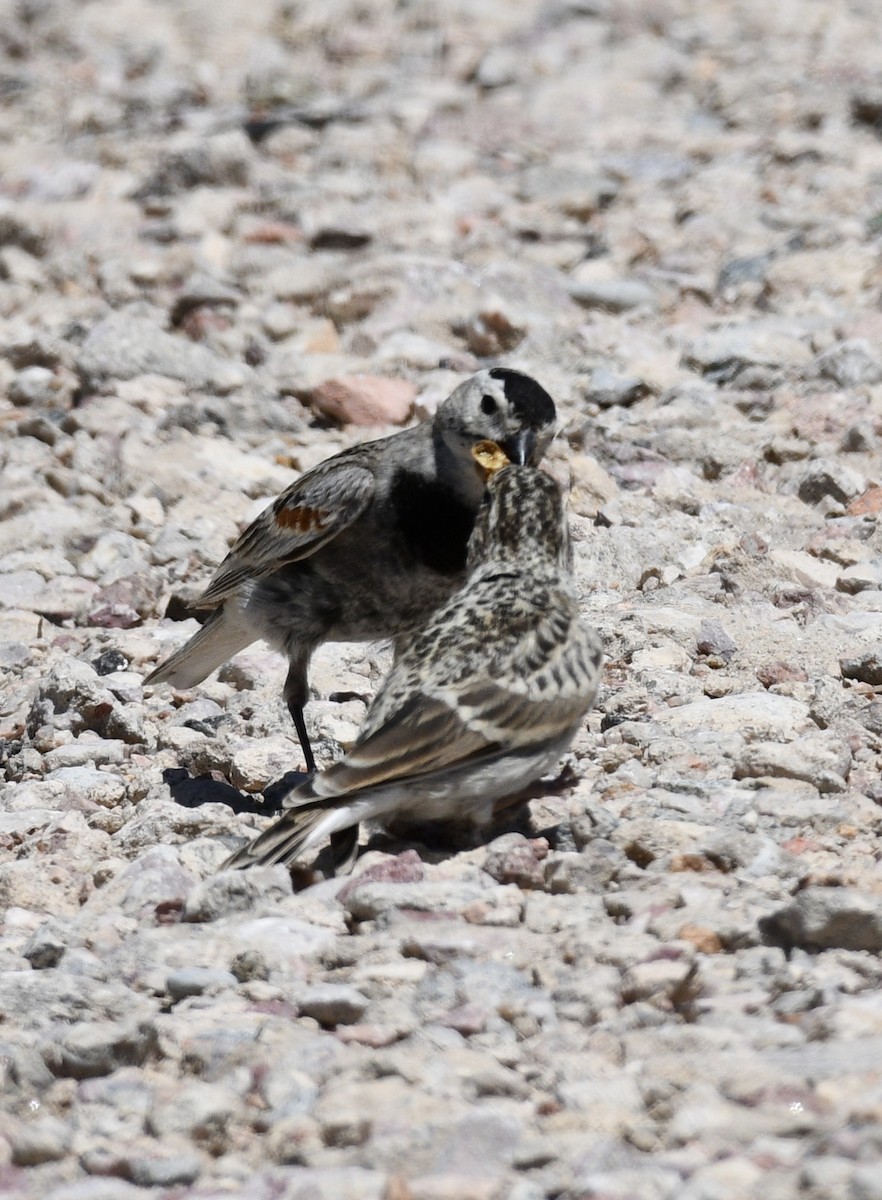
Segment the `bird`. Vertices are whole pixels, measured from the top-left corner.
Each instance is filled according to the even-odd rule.
[[[249,644],[261,638],[289,659],[283,695],[294,723],[309,774],[317,769],[303,716],[309,694],[308,669],[313,652],[326,641],[370,641],[391,638],[395,648],[456,590],[464,577],[468,541],[483,494],[486,472],[471,451],[484,439],[498,444],[512,463],[539,463],[556,432],[557,414],[553,398],[534,378],[519,371],[499,366],[482,370],[460,384],[428,420],[390,436],[348,448],[303,474],[274,500],[241,534],[192,608],[212,610],[199,631],[144,679],[147,686],[167,682],[178,688],[191,688]]]
[[[516,796],[552,768],[570,745],[596,695],[602,671],[603,647],[600,634],[580,619],[569,532],[560,486],[546,472],[529,466],[508,465],[492,473],[469,545],[467,577],[461,589],[434,613],[400,653],[372,703],[355,743],[339,761],[307,780],[284,798],[281,818],[225,861],[221,869],[289,863],[330,836],[335,870],[350,871],[358,854],[359,821],[457,821],[482,829],[500,801]]]

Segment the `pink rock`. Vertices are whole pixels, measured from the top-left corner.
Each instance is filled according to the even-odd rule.
[[[415,850],[409,849],[396,856],[391,856],[367,868],[345,884],[337,895],[338,900],[342,903],[356,888],[366,883],[379,882],[409,883],[422,881],[424,874],[423,862]]]
[[[417,392],[417,387],[409,381],[395,378],[357,374],[328,379],[311,390],[309,398],[312,407],[343,424],[353,424],[362,426],[400,424],[409,418]]]

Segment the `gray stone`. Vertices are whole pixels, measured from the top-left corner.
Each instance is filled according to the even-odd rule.
[[[623,312],[637,307],[654,305],[654,293],[648,285],[635,280],[599,280],[595,281],[573,282],[570,286],[570,295],[582,306],[589,309],[599,309],[611,312]]]
[[[737,645],[719,621],[713,620],[703,620],[701,626],[697,642],[697,649],[700,654],[716,657],[726,662],[730,661],[738,649]]]
[[[70,1148],[72,1140],[72,1130],[68,1124],[48,1114],[22,1125],[13,1136],[11,1140],[11,1151],[12,1161],[15,1165],[29,1167],[60,1160],[66,1155]]]
[[[836,584],[838,590],[850,594],[871,590],[876,591],[882,590],[882,562],[878,560],[851,565],[847,567],[839,574]]]
[[[356,887],[347,894],[343,903],[348,912],[358,921],[373,920],[401,909],[429,912],[457,912],[474,902],[487,898],[487,890],[474,883],[450,880],[446,881],[425,881],[417,883],[404,883],[368,882]]]
[[[196,1144],[210,1151],[221,1152],[226,1143],[228,1124],[239,1109],[239,1100],[229,1089],[219,1085],[196,1080],[177,1084],[164,1096],[157,1096],[148,1115],[147,1128],[156,1138],[165,1138],[180,1134],[190,1137]]]
[[[483,863],[483,870],[499,883],[512,883],[523,888],[542,888],[544,881],[544,871],[541,860],[544,855],[537,854],[536,846],[521,834],[511,833],[495,839],[488,847],[486,856]]]
[[[598,405],[603,409],[617,406],[628,407],[646,395],[649,389],[640,378],[620,375],[606,367],[596,367],[591,373],[585,394],[588,401]]]
[[[821,793],[842,792],[846,789],[846,780],[851,767],[852,755],[846,743],[834,733],[819,733],[812,736],[798,739],[785,745],[767,742],[753,743],[744,749],[735,768],[735,778],[771,776],[803,780],[814,785]]]
[[[326,983],[313,985],[297,997],[297,1006],[302,1014],[314,1018],[322,1025],[331,1028],[341,1025],[351,1025],[361,1020],[369,1005],[369,999],[353,987],[341,984]]]
[[[203,388],[221,395],[242,386],[249,377],[249,370],[242,365],[224,360],[204,346],[193,343],[185,337],[168,333],[147,318],[120,312],[107,317],[92,330],[83,344],[77,362],[77,368],[86,388],[96,388],[110,380],[131,379],[144,375],[159,375],[178,380],[193,388]]]
[[[122,1023],[83,1021],[73,1026],[58,1042],[47,1043],[44,1049],[44,1056],[50,1069],[58,1076],[85,1079],[109,1074],[122,1066],[142,1064],[156,1045],[157,1035],[153,1022],[148,1020],[132,1020]]]
[[[817,504],[832,500],[841,504],[846,504],[866,490],[867,482],[864,476],[845,464],[832,460],[817,459],[809,466],[801,478],[798,489],[799,498],[808,504]]]
[[[33,970],[41,970],[57,966],[65,952],[68,944],[62,925],[57,921],[49,920],[38,927],[25,944],[21,954],[31,963]]]
[[[882,363],[873,352],[869,343],[864,339],[850,339],[835,344],[818,357],[818,366],[821,374],[843,388],[850,388],[882,381]]]
[[[211,877],[198,885],[186,896],[183,912],[183,919],[191,922],[211,922],[235,913],[248,912],[260,905],[277,904],[291,894],[291,880],[286,868],[280,867],[255,868],[248,871],[227,871]]]
[[[179,1153],[171,1155],[132,1155],[127,1158],[125,1176],[142,1188],[171,1187],[193,1183],[203,1172],[203,1161],[197,1153]]]
[[[166,982],[166,989],[172,1000],[177,1001],[190,996],[200,995],[206,992],[215,993],[236,986],[238,981],[232,973],[224,970],[206,967],[193,966],[180,968],[169,975]]]
[[[845,657],[840,660],[840,667],[843,678],[861,681],[876,687],[882,685],[882,645],[876,645],[855,656]]]
[[[882,948],[882,907],[875,897],[865,896],[850,888],[827,888],[814,886],[804,889],[788,904],[761,922],[761,927],[768,938],[811,949],[839,948],[849,950],[866,950],[877,954]]]

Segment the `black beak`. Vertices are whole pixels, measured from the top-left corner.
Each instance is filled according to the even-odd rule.
[[[511,463],[518,465],[525,465],[531,461],[536,449],[536,436],[534,431],[527,429],[523,429],[499,442],[500,446],[508,457]]]

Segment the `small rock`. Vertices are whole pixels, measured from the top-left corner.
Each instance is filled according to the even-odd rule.
[[[473,902],[487,898],[487,891],[478,884],[465,881],[441,880],[425,880],[416,883],[360,882],[346,897],[343,903],[348,912],[358,921],[375,920],[399,909],[405,909],[422,912],[460,912]]]
[[[170,1155],[128,1155],[122,1165],[121,1174],[139,1187],[144,1188],[168,1188],[192,1183],[201,1175],[203,1168],[202,1160],[198,1154],[182,1152]]]
[[[108,720],[114,710],[114,697],[99,681],[99,677],[88,664],[72,658],[64,658],[55,664],[41,681],[28,716],[28,728],[32,735],[44,724],[53,724],[58,728],[69,728],[75,733],[85,728],[103,735],[107,730]]]
[[[654,306],[654,293],[648,285],[634,280],[596,280],[598,281],[573,282],[569,289],[571,297],[585,308],[614,312],[623,312],[641,306]]]
[[[848,388],[882,381],[882,363],[873,353],[870,344],[864,339],[850,339],[835,344],[818,357],[818,366],[822,376],[830,379],[842,388]]]
[[[160,586],[155,576],[135,574],[117,579],[99,590],[88,607],[86,619],[88,624],[100,628],[118,628],[127,629],[139,625],[146,617],[155,615]]]
[[[248,871],[225,871],[204,880],[189,892],[186,898],[182,916],[185,921],[201,923],[214,921],[234,913],[247,912],[261,904],[275,904],[291,895],[292,888],[290,875],[283,866],[254,868]]]
[[[57,966],[64,954],[67,945],[61,925],[53,920],[48,920],[38,927],[27,941],[22,951],[22,956],[28,960],[33,970],[41,970]]]
[[[263,955],[258,950],[245,950],[233,956],[230,963],[230,970],[235,980],[241,983],[255,980],[264,981],[268,980],[270,973],[268,965]]]
[[[8,396],[11,402],[20,407],[40,406],[44,408],[49,407],[57,400],[60,382],[54,371],[42,366],[32,366],[19,371],[10,383],[8,389]]]
[[[84,1021],[74,1025],[59,1041],[48,1043],[44,1049],[44,1058],[55,1076],[79,1079],[108,1075],[122,1066],[142,1064],[156,1045],[157,1035],[155,1025],[148,1019],[125,1023]]]
[[[595,403],[602,408],[627,407],[633,404],[649,393],[649,389],[641,379],[631,376],[621,376],[606,367],[597,367],[592,371],[585,393],[586,400]]]
[[[129,664],[125,655],[118,649],[112,648],[102,652],[91,664],[94,671],[100,676],[105,676],[112,673],[125,670]]]
[[[865,950],[875,954],[882,950],[882,909],[876,899],[847,888],[828,888],[815,886],[799,892],[792,902],[760,922],[761,931],[770,940],[811,949],[840,948],[850,950]]]
[[[876,515],[882,512],[882,486],[872,486],[859,496],[850,502],[846,511],[849,516],[855,516]]]
[[[418,882],[424,878],[425,870],[417,850],[409,849],[398,855],[389,857],[378,863],[373,864],[348,881],[337,894],[337,898],[340,903],[345,903],[349,896],[356,888],[372,882],[407,883]]]
[[[737,651],[738,646],[718,620],[702,620],[697,642],[697,647],[699,654],[713,656],[728,663]]]
[[[308,989],[298,997],[297,1004],[301,1014],[311,1017],[327,1028],[334,1028],[339,1025],[352,1025],[360,1022],[369,1005],[369,999],[355,988],[344,984],[325,983],[316,985]]]
[[[866,491],[867,483],[866,479],[850,467],[838,461],[817,459],[811,464],[800,481],[797,494],[806,504],[816,504],[832,500],[844,505]]]
[[[70,799],[84,799],[103,808],[111,809],[117,806],[125,795],[125,783],[119,776],[109,772],[102,771],[90,766],[61,766],[49,772],[45,778],[62,784]],[[57,755],[58,751],[53,751],[47,758],[51,763],[53,755]]]
[[[843,678],[855,680],[869,684],[875,687],[882,686],[882,645],[876,645],[855,656],[841,659],[840,667]]]
[[[789,741],[816,728],[809,715],[807,705],[792,698],[768,692],[751,692],[695,701],[658,713],[655,719],[670,732],[679,737],[714,731],[718,733],[739,733],[747,739]]]
[[[505,313],[497,310],[486,310],[475,315],[466,323],[464,332],[468,349],[479,357],[496,357],[514,350],[528,333],[525,327],[514,323]]]
[[[237,131],[229,131],[201,137],[189,144],[163,149],[155,166],[136,193],[136,198],[143,199],[153,196],[170,196],[202,186],[219,187],[241,187],[248,184],[250,165],[254,157],[253,147],[244,133]]]
[[[489,844],[482,869],[499,883],[512,883],[522,888],[531,889],[541,889],[544,885],[544,869],[541,861],[546,854],[538,854],[536,845],[521,834],[514,832],[497,838]]]
[[[840,572],[838,567],[832,563],[800,550],[775,549],[770,552],[770,558],[788,572],[792,578],[809,588],[835,588]]]
[[[836,585],[838,590],[847,594],[855,594],[865,591],[871,591],[882,590],[882,561],[877,560],[869,562],[858,563],[847,567],[840,573]]]
[[[409,417],[419,389],[408,380],[360,374],[328,379],[311,390],[307,399],[312,407],[343,424],[352,424],[362,426],[403,424]]]
[[[249,376],[249,370],[241,364],[225,360],[203,345],[196,344],[185,337],[169,333],[147,318],[119,312],[112,314],[95,326],[83,343],[77,363],[77,368],[86,388],[96,388],[108,380],[125,380],[144,375],[158,375],[178,380],[194,388],[203,388],[221,395],[243,385]]]
[[[235,986],[238,981],[235,975],[228,971],[208,967],[194,966],[179,969],[169,974],[166,983],[166,989],[172,1000],[178,1001],[187,997],[209,992],[214,993]]]
[[[60,1160],[66,1155],[70,1148],[72,1140],[72,1132],[69,1126],[57,1118],[47,1115],[25,1124],[11,1137],[11,1152],[12,1162],[18,1166],[29,1167]]]
[[[228,1144],[228,1124],[239,1107],[237,1096],[219,1084],[196,1080],[178,1085],[169,1093],[157,1096],[147,1116],[147,1130],[160,1139],[183,1134],[210,1152],[220,1154]]]
[[[234,787],[250,793],[261,792],[272,782],[281,778],[289,771],[295,769],[302,755],[296,744],[281,736],[267,737],[235,753],[231,763],[230,780]],[[225,681],[232,682],[229,671],[224,674]]]
[[[882,132],[882,87],[866,84],[850,96],[850,109],[852,118],[856,123],[868,125],[877,132]]]
[[[851,765],[851,754],[846,744],[833,733],[810,735],[784,745],[770,742],[755,742],[745,748],[735,766],[734,778],[767,777],[782,777],[803,780],[814,785],[822,794],[845,791],[847,778]]]
[[[808,676],[803,667],[780,661],[775,661],[757,668],[756,675],[764,687],[770,688],[778,684],[788,682],[802,682],[807,680]]]

